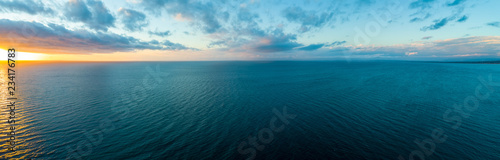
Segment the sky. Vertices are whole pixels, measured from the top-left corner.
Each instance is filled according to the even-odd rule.
[[[378,1],[372,0],[305,0],[301,1],[285,0],[105,0],[57,0],[51,1],[29,0],[0,0],[0,49],[16,48],[19,59],[26,60],[110,61],[202,61],[225,60],[347,60],[355,59],[382,60],[494,60],[500,59],[500,1],[496,0],[393,0]]]

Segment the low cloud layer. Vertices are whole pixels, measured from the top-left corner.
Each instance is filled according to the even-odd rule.
[[[500,53],[500,36],[477,36],[473,37],[457,38],[455,39],[439,40],[428,42],[418,42],[409,44],[405,44],[382,46],[345,46],[337,47],[323,51],[342,56],[345,54],[355,57],[371,57],[375,55],[382,58],[402,58],[410,56],[414,57],[427,58],[466,57],[495,57],[499,58],[497,54]]]
[[[84,30],[69,30],[63,26],[52,24],[45,25],[36,22],[14,21],[4,19],[0,19],[0,34],[5,36],[0,40],[1,48],[7,48],[14,47],[24,52],[47,53],[45,54],[60,53],[75,53],[80,54],[103,53],[107,53],[129,51],[148,49],[151,50],[184,50],[189,48],[180,44],[171,42],[167,40],[162,42],[154,40],[150,41],[144,41],[131,37],[111,33],[95,32],[91,32]]]

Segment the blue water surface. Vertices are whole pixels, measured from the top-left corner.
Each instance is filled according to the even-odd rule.
[[[18,103],[18,150],[15,154],[2,150],[2,158],[74,159],[248,159],[396,159],[400,156],[405,159],[422,157],[426,159],[500,159],[500,66],[496,64],[475,64],[375,61],[360,62],[322,61],[303,62],[285,61],[255,62],[238,61],[234,62],[188,62],[82,63],[48,63],[33,65],[18,65],[17,71]],[[440,131],[439,139],[433,139],[433,131]],[[6,144],[6,137],[2,137],[2,144]],[[420,142],[424,143],[423,148],[419,147]]]

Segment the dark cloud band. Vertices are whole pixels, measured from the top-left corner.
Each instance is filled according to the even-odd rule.
[[[180,50],[191,49],[183,45],[168,41],[159,42],[155,40],[149,41],[142,41],[135,38],[112,33],[92,32],[84,30],[69,30],[62,26],[50,23],[46,25],[36,22],[14,21],[4,19],[0,19],[0,34],[5,36],[0,39],[0,44],[4,45],[3,48],[14,46],[25,52],[45,53],[49,54],[54,53],[73,53],[82,54],[101,53],[124,52],[128,51],[149,49],[152,50]]]

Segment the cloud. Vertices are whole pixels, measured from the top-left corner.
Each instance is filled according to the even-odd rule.
[[[303,45],[296,42],[296,35],[294,34],[284,34],[282,30],[276,29],[276,30],[272,32],[268,35],[264,37],[261,37],[257,43],[254,43],[243,47],[258,52],[267,52],[265,53],[273,52],[277,52],[288,51],[294,49],[294,48],[302,46]]]
[[[422,37],[422,40],[427,40],[433,38],[433,36],[425,36],[427,37]]]
[[[465,15],[463,16],[456,21],[458,22],[465,22],[468,18],[469,17]]]
[[[92,32],[85,30],[69,30],[62,26],[50,23],[46,25],[37,22],[15,21],[4,19],[0,19],[0,34],[6,38],[0,39],[0,48],[5,48],[14,47],[24,52],[47,53],[45,54],[62,53],[89,54],[96,53],[108,53],[126,51],[142,50],[146,49],[155,50],[178,50],[191,49],[180,44],[171,42],[169,41],[159,42],[155,40],[149,41],[144,41],[131,37],[110,33],[96,32]]]
[[[296,32],[285,32],[285,28],[275,25],[264,25],[259,13],[264,13],[254,8],[260,4],[246,3],[241,7],[242,2],[232,2],[223,0],[205,1],[201,1],[195,0],[191,1],[171,0],[151,0],[140,3],[155,15],[167,14],[189,24],[193,27],[207,34],[206,36],[212,40],[207,46],[209,48],[216,47],[220,50],[228,50],[234,52],[272,53],[295,50],[305,45],[297,42],[297,36]],[[285,8],[281,13],[289,22],[301,24],[300,32],[306,32],[314,28],[326,26],[332,18],[333,13],[329,11],[323,13],[312,11],[306,11],[298,7]]]
[[[323,44],[312,44],[307,46],[299,48],[298,49],[298,50],[311,51],[313,51],[323,47],[325,45]]]
[[[431,15],[429,14],[427,14],[423,17],[416,17],[410,20],[410,23],[417,22],[419,22],[427,19],[431,17]]]
[[[86,22],[92,19],[92,14],[87,6],[84,1],[80,0],[69,0],[66,4],[65,13],[66,17],[71,20],[83,22]]]
[[[106,31],[108,27],[112,27],[114,26],[115,18],[100,0],[87,0],[88,5],[92,11],[93,17],[92,16],[93,20],[90,24],[89,22],[90,27],[95,29],[102,30]]]
[[[72,21],[81,22],[85,23],[87,25],[91,28],[97,30],[107,31],[108,28],[114,26],[115,18],[100,0],[87,0],[86,3],[82,0],[70,0],[66,3],[64,12],[66,17],[67,18]]]
[[[240,10],[237,15],[238,21],[246,22],[250,22],[251,23],[255,21],[255,20],[259,18],[258,14],[251,13],[248,9],[240,9]]]
[[[374,3],[374,0],[358,0],[357,3],[361,5],[370,5]]]
[[[377,55],[382,57],[403,58],[404,56],[408,56],[424,58],[443,57],[457,57],[461,56],[464,57],[477,55],[486,56],[495,56],[500,50],[499,46],[500,44],[500,36],[476,36],[474,37],[470,37],[442,40],[438,40],[430,42],[423,42],[407,44],[403,44],[384,46],[355,46],[332,48],[336,49],[342,48],[353,55],[358,56],[370,56]]]
[[[191,25],[200,27],[203,32],[211,34],[216,32],[222,29],[220,22],[228,19],[229,13],[221,10],[221,6],[217,5],[227,3],[224,1],[210,1],[206,2],[198,1],[172,0],[144,0],[141,4],[150,10],[150,11],[159,15],[162,13],[162,10],[166,10],[168,15],[176,16],[181,15],[185,19],[190,19],[194,21],[190,21]]]
[[[143,27],[147,26],[150,23],[146,20],[146,16],[145,14],[138,11],[136,11],[131,9],[121,8],[118,11],[119,15],[121,16],[121,20],[124,25],[125,25],[125,29],[129,30],[130,31],[141,31]]]
[[[319,27],[323,26],[333,17],[333,13],[326,13],[326,12],[319,15],[317,15],[312,11],[304,11],[302,8],[298,7],[289,7],[284,10],[283,9],[283,14],[286,19],[291,22],[296,22],[302,25],[301,26],[300,32],[305,32],[309,31],[312,27]]]
[[[408,44],[382,45],[355,45],[357,46],[348,45],[332,47],[325,47],[318,49],[313,52],[308,52],[292,51],[279,54],[283,57],[288,57],[288,55],[292,55],[303,58],[310,59],[343,59],[347,58],[352,59],[374,59],[409,60],[462,60],[482,58],[489,59],[498,58],[498,53],[500,53],[500,36],[478,36],[474,37],[461,38],[430,41],[420,41]]]
[[[484,56],[488,56],[491,54],[481,54],[475,53],[473,54],[463,54],[453,55],[453,57],[473,57]]]
[[[169,31],[159,32],[161,31],[148,31],[148,34],[153,35],[160,36],[158,37],[163,37],[170,36],[171,34],[171,32]]]
[[[464,8],[463,7],[459,7],[453,10],[453,14],[445,18],[433,20],[434,24],[432,24],[428,26],[423,27],[419,30],[424,31],[431,30],[435,30],[439,29],[452,22],[456,20],[456,22],[465,22],[469,17],[466,15],[461,15],[464,10]]]
[[[269,27],[266,29],[262,29],[259,25],[260,18],[258,14],[254,14],[248,8],[240,8],[235,18],[231,20],[226,28],[225,32],[221,32],[208,36],[215,40],[208,45],[209,49],[214,46],[220,46],[220,50],[224,50],[234,52],[251,52],[256,54],[263,53],[273,53],[293,50],[304,45],[297,42],[297,34],[285,33],[281,27]]]
[[[6,11],[14,12],[18,11],[27,13],[32,15],[39,14],[53,14],[54,12],[51,8],[47,7],[42,3],[33,1],[34,0],[2,0],[4,1],[0,1],[0,11],[8,12]]]
[[[181,13],[177,13],[174,18],[175,20],[183,22],[186,21],[191,21],[191,19],[189,18],[183,17]]]
[[[452,6],[456,6],[461,4],[465,2],[467,0],[455,0],[451,3],[450,3],[446,5],[451,7]]]
[[[295,48],[303,46],[302,44],[296,42],[297,35],[293,34],[287,34],[282,31],[284,30],[278,29],[270,30],[266,31],[254,28],[244,28],[236,35],[228,35],[218,38],[219,40],[211,43],[208,47],[215,46],[225,46],[224,50],[228,50],[234,52],[244,52],[251,51],[257,53],[270,53],[288,51],[295,49]]]
[[[498,27],[500,28],[500,22],[491,22],[486,24],[489,26]]]
[[[415,22],[421,21],[424,19],[420,18],[417,17],[412,19],[411,18],[410,23]]]
[[[325,47],[329,47],[338,46],[346,43],[346,41],[336,41],[329,44],[326,44]]]
[[[431,8],[431,4],[436,1],[434,0],[418,0],[416,1],[415,1],[411,3],[410,4],[409,8],[412,9],[420,8],[421,9]]]
[[[421,28],[421,31],[434,30],[435,30],[439,29],[447,24],[449,20],[448,18],[444,18],[440,20],[435,20],[433,25],[432,23],[432,25]]]

